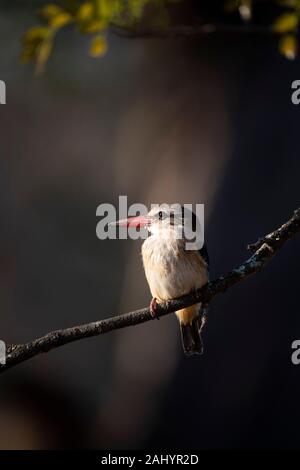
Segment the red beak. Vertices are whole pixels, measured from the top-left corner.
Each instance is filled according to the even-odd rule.
[[[147,216],[138,216],[134,217],[130,217],[126,219],[122,219],[116,222],[113,222],[108,225],[115,226],[134,227],[138,228],[142,228],[147,226],[150,225],[150,218]]]

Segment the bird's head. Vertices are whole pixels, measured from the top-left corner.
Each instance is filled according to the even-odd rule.
[[[175,233],[181,238],[179,235],[183,233],[183,231],[188,232],[196,231],[196,215],[190,210],[185,208],[179,204],[162,204],[152,208],[147,215],[142,215],[128,218],[117,221],[114,225],[124,226],[129,228],[134,227],[138,229],[145,228],[152,234],[154,234],[162,236]]]
[[[153,234],[163,233],[178,230],[182,230],[184,224],[184,220],[182,207],[178,204],[169,205],[165,204],[160,205],[151,209],[147,216],[149,223],[148,230]]]

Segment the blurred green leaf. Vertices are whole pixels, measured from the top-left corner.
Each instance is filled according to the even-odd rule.
[[[47,21],[49,25],[55,28],[59,28],[64,26],[72,21],[72,15],[57,5],[53,4],[48,4],[41,9],[40,13],[43,18]]]
[[[298,43],[296,38],[294,35],[288,34],[289,35],[284,35],[280,38],[279,45],[279,49],[280,53],[290,60],[294,60],[296,58],[298,49]]]
[[[87,22],[91,20],[92,19],[95,12],[95,5],[90,1],[86,1],[88,2],[84,2],[79,8],[76,16],[78,21],[81,22]]]
[[[89,35],[96,35],[92,39],[90,45],[90,55],[97,58],[107,51],[106,30],[112,25],[129,29],[137,29],[141,24],[141,29],[152,29],[154,33],[158,30],[163,30],[169,27],[171,23],[169,11],[167,5],[174,2],[180,2],[184,0],[58,0],[44,6],[39,13],[46,25],[31,27],[23,37],[21,57],[22,62],[36,61],[38,69],[42,70],[53,48],[53,42],[59,30],[72,23],[79,33]],[[294,34],[298,29],[300,13],[300,0],[276,0],[276,4],[286,8],[286,11],[276,18],[272,26],[273,32],[282,35],[279,44],[279,50],[286,58],[293,58],[297,52],[297,40]],[[252,9],[256,3],[251,0],[227,0],[223,3],[225,10],[232,12],[238,12],[244,21],[250,21],[252,17]],[[68,6],[62,7],[59,2],[64,2]],[[147,6],[147,15],[143,14]],[[266,26],[269,32],[270,24]]]
[[[146,5],[152,3],[157,7],[161,8],[159,13],[161,25],[166,24],[167,15],[164,7],[164,3],[171,0],[88,0],[84,1],[74,0],[69,0],[67,9],[65,9],[57,3],[50,3],[45,5],[40,11],[40,15],[43,20],[47,22],[47,26],[37,26],[32,28],[24,35],[21,56],[22,62],[27,62],[35,59],[38,70],[42,70],[53,48],[53,40],[59,29],[73,22],[77,30],[82,34],[92,34],[101,33],[94,37],[91,42],[90,49],[90,56],[97,57],[103,55],[107,49],[107,43],[103,34],[109,27],[111,23],[127,25],[131,25],[132,21],[139,20],[142,16]]]
[[[294,31],[297,29],[299,21],[299,16],[295,13],[285,13],[283,14],[277,18],[273,25],[273,30],[278,33],[284,33]]]
[[[49,28],[47,27],[40,26],[36,26],[31,28],[25,33],[24,38],[23,40],[27,43],[32,42],[39,41],[43,39],[49,35]]]
[[[99,57],[104,55],[107,51],[107,43],[106,38],[102,35],[98,35],[93,38],[90,45],[90,50],[89,52],[91,57]]]
[[[49,39],[44,41],[38,46],[36,53],[36,71],[37,73],[41,73],[44,69],[46,62],[47,62],[53,47],[53,40]]]

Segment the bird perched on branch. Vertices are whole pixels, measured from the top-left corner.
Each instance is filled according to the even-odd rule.
[[[153,317],[157,317],[157,303],[177,298],[201,287],[208,282],[209,259],[205,245],[200,249],[187,249],[187,234],[196,232],[196,215],[177,204],[169,206],[165,204],[154,208],[145,216],[132,217],[120,221],[116,224],[131,227],[146,227],[150,234],[142,246],[142,256],[146,277],[153,297],[150,306],[150,310]],[[185,354],[189,355],[202,353],[201,329],[204,323],[204,307],[200,315],[201,304],[197,304],[175,312],[179,320],[183,347]]]

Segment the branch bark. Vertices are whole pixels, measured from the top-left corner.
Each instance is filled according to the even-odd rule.
[[[256,243],[247,246],[253,253],[245,262],[225,275],[218,278],[210,282],[200,289],[182,297],[158,305],[158,313],[160,317],[200,302],[207,304],[218,294],[225,291],[234,285],[246,279],[250,276],[262,270],[273,257],[281,248],[285,242],[294,237],[300,230],[300,208],[298,208],[289,220],[276,230],[259,239]],[[33,357],[72,342],[87,338],[104,334],[112,331],[146,322],[153,319],[150,312],[149,308],[142,309],[121,315],[98,321],[51,332],[39,338],[27,343],[11,345],[7,346],[6,364],[0,364],[0,373],[5,371]]]

